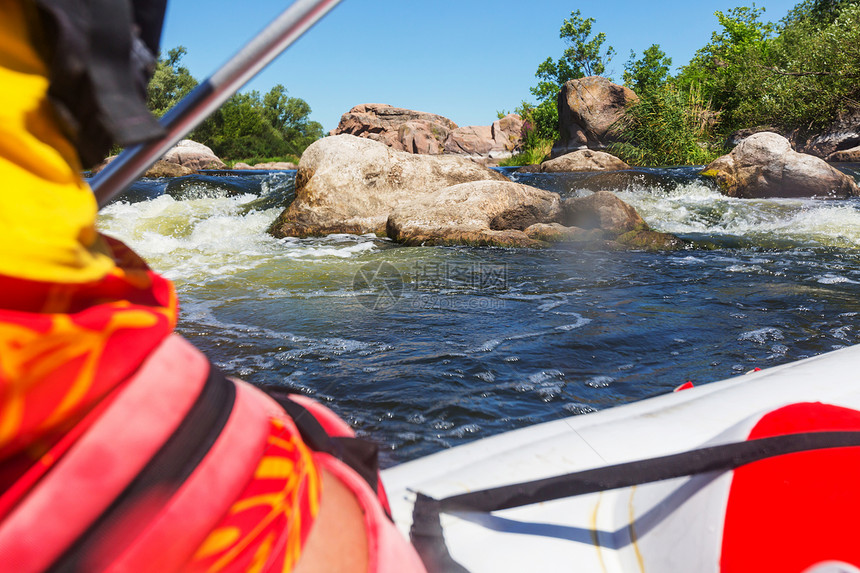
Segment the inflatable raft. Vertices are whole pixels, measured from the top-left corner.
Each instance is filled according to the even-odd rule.
[[[860,572],[860,543],[856,541],[860,509],[860,345],[797,362],[589,414],[562,419],[484,439],[388,469],[383,474],[396,523],[404,535],[410,536],[431,571],[528,571],[635,572],[765,571],[822,573]]]

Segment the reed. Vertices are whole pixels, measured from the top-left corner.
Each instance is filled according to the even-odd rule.
[[[609,151],[631,165],[648,166],[693,165],[708,163],[726,151],[721,146],[710,143],[714,136],[713,130],[719,115],[711,110],[700,89],[695,86],[687,90],[679,89],[676,85],[669,83],[644,93],[637,102],[628,107],[622,116],[611,129],[620,141],[609,146]]]

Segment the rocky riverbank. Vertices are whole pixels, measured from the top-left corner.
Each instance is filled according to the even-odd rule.
[[[339,124],[329,135],[349,134],[381,142],[395,150],[424,155],[450,154],[468,158],[482,164],[498,164],[499,160],[511,157],[521,147],[523,122],[517,114],[509,114],[495,121],[490,125],[460,127],[450,119],[435,114],[393,107],[386,104],[367,103],[355,106],[341,117]]]

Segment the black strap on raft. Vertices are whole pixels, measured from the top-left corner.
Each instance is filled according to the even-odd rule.
[[[235,385],[211,364],[210,371],[201,392],[184,419],[174,432],[138,475],[101,515],[48,570],[52,573],[74,573],[88,571],[102,571],[119,556],[149,523],[146,512],[154,514],[161,510],[162,503],[171,498],[208,453],[229,419],[235,400]],[[123,519],[130,514],[136,518],[130,522]]]
[[[522,483],[486,489],[453,496],[438,500],[419,493],[413,508],[413,523],[410,533],[412,542],[429,572],[467,572],[465,568],[453,560],[445,544],[440,518],[441,512],[469,511],[490,512],[575,496],[704,473],[727,471],[757,461],[786,454],[822,449],[860,446],[860,431],[827,431],[789,434],[708,447],[671,455],[598,468]]]
[[[333,437],[328,434],[320,423],[308,409],[291,399],[289,390],[280,386],[272,385],[263,385],[259,387],[279,403],[295,423],[305,444],[314,451],[327,453],[342,461],[359,474],[370,486],[378,495],[378,445],[371,441],[354,437]]]
[[[146,108],[146,85],[153,72],[167,0],[33,0],[37,10],[34,34],[45,49],[44,59],[49,66],[50,81],[49,94],[85,168],[92,167],[105,157],[112,144],[126,146],[155,139],[163,135],[164,129]]]

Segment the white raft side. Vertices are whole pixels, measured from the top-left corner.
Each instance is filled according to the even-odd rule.
[[[860,409],[860,345],[790,364],[590,414],[558,420],[480,440],[383,471],[395,520],[407,536],[415,490],[440,498],[459,493],[688,450],[698,447],[743,439],[760,414],[793,402],[816,401]],[[716,571],[730,474],[722,474],[704,490],[700,486],[714,475],[686,478],[513,509],[493,514],[443,515],[446,540],[454,558],[472,571],[554,570],[575,567],[583,571],[618,571],[663,570]],[[702,536],[713,535],[707,544]]]

